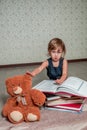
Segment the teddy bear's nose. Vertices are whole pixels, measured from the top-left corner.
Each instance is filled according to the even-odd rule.
[[[14,91],[15,94],[20,94],[22,92],[22,88],[18,86],[19,87],[15,87],[16,89]]]
[[[16,91],[17,89],[17,87],[15,87],[14,86],[13,91]]]

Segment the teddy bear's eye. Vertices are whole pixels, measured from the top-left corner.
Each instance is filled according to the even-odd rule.
[[[17,85],[20,86],[20,84]]]
[[[16,85],[12,84],[12,88],[16,87],[14,86]]]

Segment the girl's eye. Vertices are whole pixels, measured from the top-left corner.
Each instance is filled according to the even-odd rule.
[[[60,50],[58,50],[57,53],[62,53],[62,51]]]
[[[52,51],[52,53],[55,53],[55,51]]]
[[[62,50],[58,49],[57,52],[58,53],[62,53]]]
[[[58,54],[63,52],[60,51],[56,51],[58,52],[52,51],[52,53],[58,53]]]

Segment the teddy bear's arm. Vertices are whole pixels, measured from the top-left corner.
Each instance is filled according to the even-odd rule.
[[[12,97],[8,99],[6,103],[10,105],[11,103],[11,106],[15,106],[16,104],[16,98]]]
[[[33,101],[34,104],[38,106],[41,106],[45,103],[46,97],[41,91],[34,89],[32,89],[31,92],[31,97]]]

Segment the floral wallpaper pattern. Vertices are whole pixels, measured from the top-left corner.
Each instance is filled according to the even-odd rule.
[[[0,0],[0,65],[9,64],[23,63],[40,62],[46,59],[47,59],[47,45],[49,41],[50,40],[55,37],[59,37],[60,38],[65,42],[67,50],[66,57],[68,59],[72,59],[87,58],[87,0]]]

